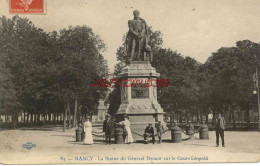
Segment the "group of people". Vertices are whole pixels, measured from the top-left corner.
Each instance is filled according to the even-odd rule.
[[[110,115],[107,115],[105,121],[103,123],[103,132],[105,132],[106,145],[107,144],[111,144],[111,136],[115,128],[116,123],[112,120],[111,119]],[[124,141],[125,141],[124,143],[128,144],[133,143],[133,138],[130,126],[130,123],[129,118],[126,114],[124,117],[124,120],[118,123],[118,125],[122,125],[124,129],[124,134],[125,138]]]
[[[118,123],[118,124],[123,126],[124,130],[124,134],[123,132],[124,138],[124,143],[126,144],[130,144],[134,142],[130,126],[130,124],[129,118],[126,114],[124,117],[124,120]],[[107,114],[106,119],[103,124],[103,132],[105,132],[106,144],[111,144],[111,135],[114,130],[115,122],[110,119],[112,118],[108,115]],[[143,136],[146,144],[147,142],[148,144],[148,138],[150,137],[152,138],[152,142],[155,143],[155,133],[151,123],[149,123],[149,124],[145,129]],[[164,131],[164,128],[160,121],[159,121],[156,127],[159,140],[159,143],[163,142],[162,141],[162,135]]]
[[[155,137],[154,128],[153,128],[151,123],[149,123],[149,124],[145,129],[144,133],[144,137],[145,143],[148,143],[148,139],[147,138],[151,137],[152,139],[152,141],[153,145],[156,141],[155,142]],[[164,128],[160,121],[159,120],[157,126],[156,124],[156,129],[158,136],[159,142],[157,143],[161,143],[162,141],[162,135],[164,131]]]
[[[114,131],[115,127],[115,122],[112,120],[110,115],[107,115],[106,118],[103,123],[103,131],[105,134],[106,144],[111,144],[111,136]],[[88,116],[87,116],[85,121],[83,125],[83,130],[84,134],[83,143],[84,144],[90,145],[93,144],[92,127],[92,125],[90,121],[90,117]],[[125,135],[125,143],[129,143],[127,144],[133,143],[132,131],[131,133],[129,118],[126,116],[124,116],[124,120],[118,123],[124,127]]]
[[[130,125],[129,117],[126,115],[124,115],[124,120],[118,123],[114,123],[116,122],[110,118],[112,117],[110,115],[106,115],[106,118],[103,123],[103,131],[105,134],[105,138],[106,144],[111,144],[111,138],[115,128],[115,125],[121,125],[123,128],[124,134],[123,132],[124,138],[124,143],[126,144],[130,144],[134,142]],[[92,127],[92,125],[90,121],[90,117],[88,115],[83,125],[83,129],[84,135],[83,143],[86,144],[90,145],[93,144]],[[145,128],[144,135],[144,139],[147,144],[148,142],[148,138],[150,137],[152,138],[152,142],[155,143],[155,133],[151,123]],[[164,131],[164,129],[159,120],[157,127],[156,125],[156,127],[159,140],[159,143],[163,142],[162,141],[162,134]]]
[[[126,115],[124,116],[124,120],[118,123],[116,123],[112,120],[110,115],[107,115],[106,118],[103,123],[103,131],[105,135],[106,144],[111,144],[111,138],[113,131],[114,133],[115,126],[116,124],[121,125],[123,126],[124,130],[124,143],[126,144],[130,144],[134,142],[131,130],[130,125],[129,117]],[[225,120],[221,115],[219,112],[217,119],[216,117],[216,145],[218,148],[219,144],[219,137],[221,137],[222,142],[222,146],[225,147],[224,139],[224,135],[225,125],[226,124]],[[83,126],[83,128],[85,135],[83,141],[84,144],[89,144],[89,145],[93,144],[92,129],[92,125],[90,121],[90,118],[91,117],[87,116]],[[154,129],[151,123],[149,123],[149,124],[145,129],[143,136],[146,144],[147,142],[148,144],[148,138],[150,137],[152,138],[152,142],[155,143],[155,134]],[[157,125],[156,124],[156,129],[158,136],[159,140],[158,144],[162,142],[162,135],[164,131],[165,131],[163,126],[160,121],[159,121]]]

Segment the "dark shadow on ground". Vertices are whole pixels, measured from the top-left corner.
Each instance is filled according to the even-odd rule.
[[[148,144],[146,143],[144,142],[146,141],[142,140],[135,140],[135,143],[144,144]],[[173,142],[169,139],[170,140],[165,139],[161,141],[163,142],[161,143],[171,143]],[[148,143],[149,144],[150,144],[154,143],[150,140]],[[157,139],[155,143],[158,144],[159,142]]]
[[[78,145],[84,145],[83,142],[70,141],[68,141],[69,144]]]
[[[144,140],[135,140],[135,143],[140,143],[144,144]]]
[[[95,139],[92,141],[97,142],[105,142],[105,140],[102,140],[98,139],[100,140]],[[113,141],[112,140],[112,142],[113,142]]]
[[[212,145],[209,147],[216,147],[217,149],[217,146],[216,145]],[[223,146],[218,146],[221,147]]]
[[[162,140],[163,144],[164,142],[167,143],[172,143],[172,140],[170,139],[166,139]]]
[[[187,145],[200,146],[209,146],[207,145],[195,144],[185,144],[183,145]]]
[[[189,138],[184,138],[186,139],[182,139],[182,141],[187,141],[191,139]]]
[[[77,145],[77,144],[81,144],[83,142],[70,141],[66,141],[70,144]]]
[[[199,138],[195,137],[190,137],[192,138],[189,137],[181,140],[183,141],[196,140],[201,140]]]
[[[100,140],[94,140],[96,139],[93,140],[94,144],[99,145],[108,145],[104,142],[106,141]],[[83,144],[82,140],[81,142],[71,141],[66,141],[70,144],[77,145],[86,145],[88,144]],[[115,141],[111,141],[111,144],[116,144],[116,142]]]

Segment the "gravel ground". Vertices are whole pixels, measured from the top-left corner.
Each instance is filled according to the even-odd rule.
[[[170,132],[166,133],[164,142],[161,144],[149,144],[137,143],[116,145],[118,144],[104,145],[102,137],[94,137],[95,145],[84,145],[81,143],[75,142],[75,128],[62,133],[62,128],[58,127],[54,127],[52,128],[25,128],[17,130],[10,130],[0,131],[0,163],[9,164],[30,164],[77,163],[83,164],[84,163],[189,163],[222,162],[260,162],[260,132],[238,132],[226,131],[225,134],[226,147],[215,147],[215,132],[211,131],[209,133],[210,140],[187,140],[180,143],[169,143]],[[21,146],[27,142],[31,142],[37,146],[29,150]],[[100,128],[94,128],[95,131],[100,131]],[[187,138],[183,133],[183,139]]]

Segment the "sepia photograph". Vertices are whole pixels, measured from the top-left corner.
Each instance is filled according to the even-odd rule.
[[[260,157],[260,36],[260,0],[0,0],[0,164],[134,164],[170,164],[181,163],[186,164],[217,163],[260,163]]]

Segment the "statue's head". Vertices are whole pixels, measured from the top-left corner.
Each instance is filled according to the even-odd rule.
[[[140,11],[138,10],[134,10],[133,13],[134,17],[139,17]]]

